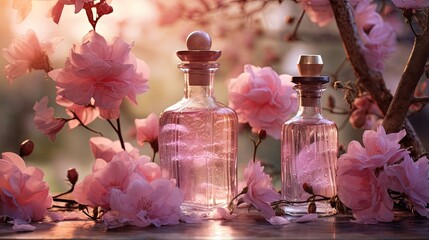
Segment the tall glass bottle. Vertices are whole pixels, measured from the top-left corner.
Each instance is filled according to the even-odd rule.
[[[322,58],[318,55],[301,55],[298,64],[299,71],[301,76],[296,76],[291,79],[296,84],[294,88],[297,91],[299,99],[299,106],[297,114],[283,125],[281,142],[282,148],[281,163],[282,167],[281,171],[282,175],[282,197],[286,200],[296,202],[302,202],[288,205],[284,208],[286,214],[297,216],[302,215],[307,213],[309,204],[304,202],[312,195],[303,190],[304,183],[312,187],[314,194],[318,194],[330,197],[336,195],[336,185],[335,181],[336,173],[336,165],[338,146],[338,131],[335,123],[327,119],[322,115],[321,100],[322,93],[325,89],[325,84],[329,82],[329,76],[320,76],[323,66]],[[322,216],[334,215],[337,211],[329,205],[329,199],[328,201],[316,202],[316,213]]]
[[[178,56],[183,62],[178,64],[178,68],[184,73],[185,86],[183,99],[165,110],[160,117],[160,131],[159,138],[160,166],[164,177],[176,179],[178,186],[184,195],[183,211],[188,212],[196,212],[207,213],[217,207],[225,207],[237,193],[237,132],[238,122],[236,113],[231,109],[216,101],[213,92],[213,83],[215,72],[220,65],[215,62],[220,56],[222,52],[211,50],[211,38],[206,32],[196,31],[190,34],[187,39],[188,50],[176,52]]]

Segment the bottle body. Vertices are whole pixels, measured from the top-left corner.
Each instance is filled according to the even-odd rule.
[[[185,95],[182,100],[164,111],[160,118],[159,150],[160,154],[160,165],[163,177],[175,179],[184,196],[184,201],[182,208],[184,212],[193,212],[208,213],[217,207],[226,207],[237,193],[237,139],[238,119],[236,113],[231,109],[216,101],[212,94],[212,82],[214,69],[206,76],[205,72],[188,71],[185,69]],[[198,77],[198,82],[193,82],[192,76]],[[212,80],[206,81],[206,77]],[[186,67],[182,66],[182,70]]]
[[[287,214],[295,216],[303,215],[308,213],[308,202],[306,202],[311,195],[303,190],[304,183],[309,184],[312,188],[314,194],[322,195],[328,197],[333,197],[336,193],[336,165],[338,146],[338,131],[335,123],[323,117],[320,106],[320,97],[324,88],[316,85],[314,86],[301,86],[295,87],[298,93],[300,102],[299,110],[296,116],[285,123],[282,128],[282,163],[282,196],[285,200],[297,203],[287,204],[284,210]],[[330,206],[329,200],[315,202],[316,206],[316,213],[322,216],[327,216],[335,214],[336,210]]]

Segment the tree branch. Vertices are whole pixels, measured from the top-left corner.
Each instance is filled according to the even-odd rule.
[[[399,109],[395,104],[390,105],[393,99],[392,95],[386,87],[382,74],[369,68],[361,51],[363,44],[359,36],[353,16],[351,8],[348,4],[348,0],[330,0],[339,31],[341,35],[347,56],[351,63],[358,78],[358,85],[367,90],[385,115],[388,111],[389,105],[391,109]],[[424,150],[423,146],[418,136],[404,114],[401,122],[405,123],[405,127],[407,131],[407,135],[403,140],[403,144],[406,146],[412,146],[412,153],[415,157],[421,155]],[[391,122],[388,117],[383,121]],[[409,105],[404,108],[408,112]],[[392,132],[393,128],[389,128],[389,131]]]

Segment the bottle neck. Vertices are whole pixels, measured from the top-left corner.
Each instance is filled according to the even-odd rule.
[[[299,106],[298,111],[298,115],[313,116],[322,114],[321,101],[322,92],[326,89],[325,85],[319,84],[320,85],[304,84],[297,84],[294,88],[298,94]]]
[[[184,88],[184,98],[193,98],[210,97],[214,97],[213,88],[213,84],[215,72],[218,68],[219,64],[217,63],[208,63],[206,62],[202,63],[198,63],[192,62],[194,63],[182,63],[177,66],[181,69],[184,74],[185,85]]]

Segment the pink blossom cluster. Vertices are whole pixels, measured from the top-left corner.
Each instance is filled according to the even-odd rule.
[[[352,112],[349,118],[349,121],[352,126],[356,128],[371,129],[375,130],[383,121],[384,115],[376,103],[370,95],[366,94],[359,97],[355,98],[353,102],[353,107]]]
[[[2,53],[3,57],[7,60],[8,64],[4,68],[6,76],[10,83],[11,83],[17,78],[27,73],[32,70],[43,70],[48,73],[51,69],[51,66],[49,61],[48,54],[53,53],[56,46],[61,39],[56,38],[49,41],[44,42],[40,42],[37,36],[32,30],[28,30],[25,36],[16,37],[10,45],[6,48],[2,49]]]
[[[91,148],[94,154],[97,158],[92,168],[92,173],[86,176],[83,182],[77,184],[73,193],[75,200],[80,203],[92,207],[100,207],[106,211],[103,217],[105,224],[109,227],[123,226],[128,224],[143,227],[152,224],[158,227],[162,225],[177,224],[181,218],[182,213],[180,207],[183,201],[183,197],[181,191],[177,188],[174,180],[165,179],[161,178],[161,171],[159,167],[156,163],[150,162],[150,158],[144,155],[140,156],[134,148],[129,151],[122,151],[117,148],[117,143],[108,140],[103,138],[93,138],[91,141]]]
[[[115,40],[112,44],[108,44],[104,38],[94,31],[90,31],[83,39],[82,45],[74,46],[71,50],[70,55],[65,64],[64,68],[56,69],[50,72],[49,75],[56,82],[57,90],[57,94],[63,101],[66,100],[82,107],[91,106],[98,107],[101,117],[107,119],[115,119],[119,117],[119,108],[125,96],[136,103],[136,95],[147,91],[148,87],[147,83],[149,75],[149,68],[144,62],[136,58],[130,51],[132,46],[119,38]]]
[[[49,188],[46,182],[43,181],[44,172],[38,168],[32,167],[27,167],[23,159],[17,154],[9,152],[6,152],[1,154],[0,163],[0,216],[6,216],[18,221],[27,222],[43,220],[47,213],[47,209],[52,206],[52,198],[49,194]]]
[[[296,112],[297,108],[297,97],[291,81],[291,76],[284,74],[279,76],[272,68],[268,67],[261,68],[251,65],[244,65],[244,72],[237,77],[230,80],[228,85],[229,95],[229,106],[237,112],[239,123],[249,123],[253,131],[257,132],[262,129],[266,131],[271,136],[276,139],[280,139],[281,128],[284,123],[290,116]]]
[[[349,2],[353,10],[355,20],[358,30],[359,35],[363,43],[361,50],[369,67],[376,71],[383,71],[385,66],[384,61],[389,55],[395,51],[396,45],[396,34],[392,26],[388,22],[384,21],[381,15],[376,10],[376,4],[371,0],[353,0]],[[298,1],[308,15],[311,21],[321,26],[327,25],[333,17],[332,7],[329,0],[304,0],[302,1]]]
[[[422,216],[429,217],[429,212],[426,206],[429,201],[429,160],[425,157],[420,158],[418,161],[414,162],[407,151],[400,148],[399,141],[406,135],[405,130],[395,133],[386,134],[384,129],[381,125],[376,131],[372,130],[365,131],[363,137],[363,147],[359,142],[355,141],[350,142],[348,146],[348,152],[342,155],[338,160],[337,183],[339,198],[346,206],[352,210],[355,222],[367,224],[374,224],[378,222],[389,222],[393,220],[394,216],[393,208],[394,202],[392,194],[405,194],[408,200],[411,209],[415,210]]]

